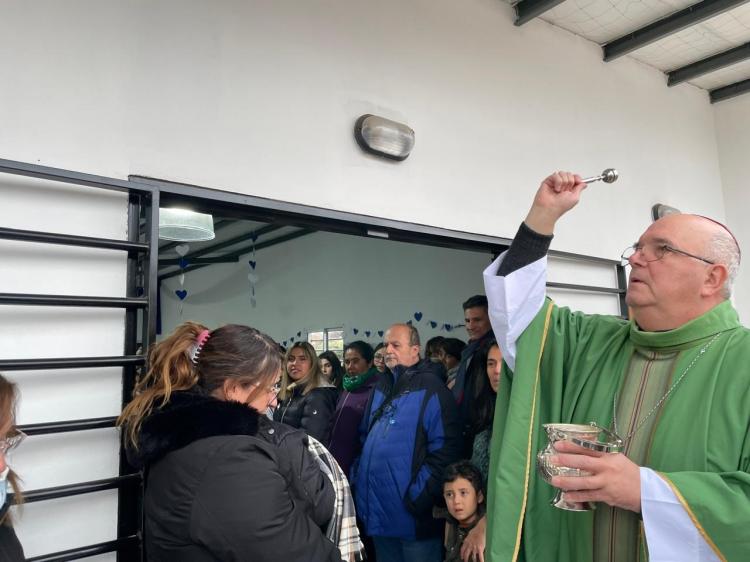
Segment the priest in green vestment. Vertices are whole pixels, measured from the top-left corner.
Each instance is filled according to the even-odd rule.
[[[750,331],[742,327],[729,299],[741,256],[735,237],[721,224],[697,215],[672,215],[654,222],[623,255],[630,267],[627,299],[632,318],[582,314],[557,306],[545,297],[546,254],[557,220],[577,204],[586,185],[578,175],[558,171],[543,181],[511,247],[483,272],[490,316],[507,365],[500,384],[493,433],[489,482],[486,561],[595,562],[750,560]],[[549,505],[556,490],[539,477],[535,465],[536,453],[546,445],[543,423],[588,423],[593,421],[616,432],[625,441],[623,453],[596,453],[565,442],[557,444],[556,464],[586,470],[591,476],[553,478],[553,485],[566,491],[568,500],[596,502],[596,510],[584,512],[563,511]]]

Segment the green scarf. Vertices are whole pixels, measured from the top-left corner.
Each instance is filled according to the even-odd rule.
[[[344,390],[351,392],[355,391],[364,384],[367,380],[378,372],[376,368],[373,365],[367,372],[352,376],[345,375],[343,379],[343,386]]]

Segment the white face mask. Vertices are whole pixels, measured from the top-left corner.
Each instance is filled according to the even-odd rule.
[[[6,468],[0,475],[0,507],[5,505],[7,497],[8,482],[7,478],[9,471],[9,467],[6,466]]]

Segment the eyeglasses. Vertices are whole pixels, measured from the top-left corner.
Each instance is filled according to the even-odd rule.
[[[708,264],[714,265],[715,262],[706,258],[698,256],[664,243],[649,243],[645,244],[635,244],[625,249],[620,257],[624,262],[628,262],[630,258],[640,251],[643,259],[647,262],[657,261],[663,258],[666,253],[669,252],[691,258],[696,259]]]
[[[374,359],[379,360],[384,360],[385,356],[382,354],[375,354],[374,357]]]
[[[20,430],[16,430],[13,434],[6,437],[0,440],[0,453],[4,454],[18,447],[24,440],[28,436]]]

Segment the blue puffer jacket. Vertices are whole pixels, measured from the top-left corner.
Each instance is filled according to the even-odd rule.
[[[382,376],[373,393],[364,415],[360,430],[363,447],[361,455],[352,468],[352,478],[357,512],[364,525],[368,535],[412,539],[422,539],[440,535],[442,528],[440,522],[432,517],[432,507],[442,496],[442,473],[447,465],[459,459],[462,447],[460,422],[455,401],[435,370],[436,365],[424,360],[409,368],[398,366],[394,369],[392,377]]]

